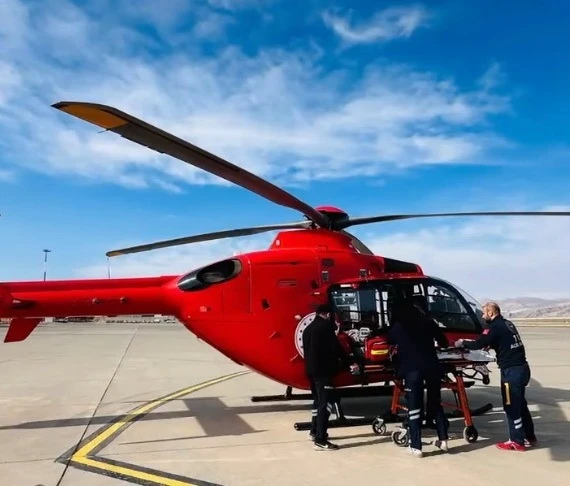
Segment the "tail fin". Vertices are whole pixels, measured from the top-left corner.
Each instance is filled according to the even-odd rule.
[[[11,320],[7,333],[5,337],[4,342],[17,342],[25,340],[33,331],[37,326],[44,318],[15,318]]]
[[[3,342],[16,342],[25,340],[43,319],[44,318],[15,318],[10,321],[9,327]],[[2,309],[22,305],[22,302],[14,298],[11,293],[4,288],[0,286],[0,316]]]

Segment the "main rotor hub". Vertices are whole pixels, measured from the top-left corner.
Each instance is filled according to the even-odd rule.
[[[349,215],[343,210],[339,208],[332,206],[321,206],[314,208],[318,211],[324,215],[329,219],[331,228],[329,229],[337,229],[339,223],[345,222],[349,219]]]

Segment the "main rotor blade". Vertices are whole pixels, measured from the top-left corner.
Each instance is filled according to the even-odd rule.
[[[356,225],[375,223],[416,218],[439,217],[475,216],[570,216],[570,212],[564,212],[546,211],[534,212],[531,211],[527,212],[469,212],[447,213],[415,214],[384,215],[380,216],[366,217],[352,218],[339,224],[339,228],[345,228]]]
[[[117,134],[136,143],[140,144],[158,152],[166,154],[211,173],[251,191],[277,204],[297,210],[320,226],[325,228],[329,226],[328,218],[309,205],[303,202],[284,190],[261,178],[205,150],[115,108],[106,105],[82,102],[63,101],[51,105],[55,108]]]
[[[284,229],[306,228],[312,224],[308,221],[302,222],[280,224],[220,231],[161,241],[107,252],[106,256],[110,257],[140,252],[186,244],[240,236],[252,235],[275,230]]]

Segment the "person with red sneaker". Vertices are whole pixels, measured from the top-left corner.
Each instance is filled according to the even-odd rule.
[[[502,316],[500,308],[496,303],[490,302],[483,306],[483,317],[489,324],[488,329],[475,341],[458,340],[456,346],[474,350],[489,347],[495,351],[498,366],[501,373],[501,389],[504,409],[507,417],[510,435],[510,440],[496,444],[500,450],[526,451],[525,445],[536,445],[537,441],[535,434],[534,425],[525,396],[525,389],[529,383],[531,374],[530,367],[527,361],[525,348],[519,333],[513,323]]]

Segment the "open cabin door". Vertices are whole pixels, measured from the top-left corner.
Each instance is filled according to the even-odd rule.
[[[384,280],[372,280],[350,284],[332,285],[329,291],[329,300],[338,312],[342,328],[347,330],[364,328],[373,332],[383,332],[390,326],[391,308],[394,300],[405,299],[410,299],[419,306],[446,331],[474,333],[480,332],[482,323],[479,304],[462,291],[444,280],[429,277],[427,278],[408,278]]]

